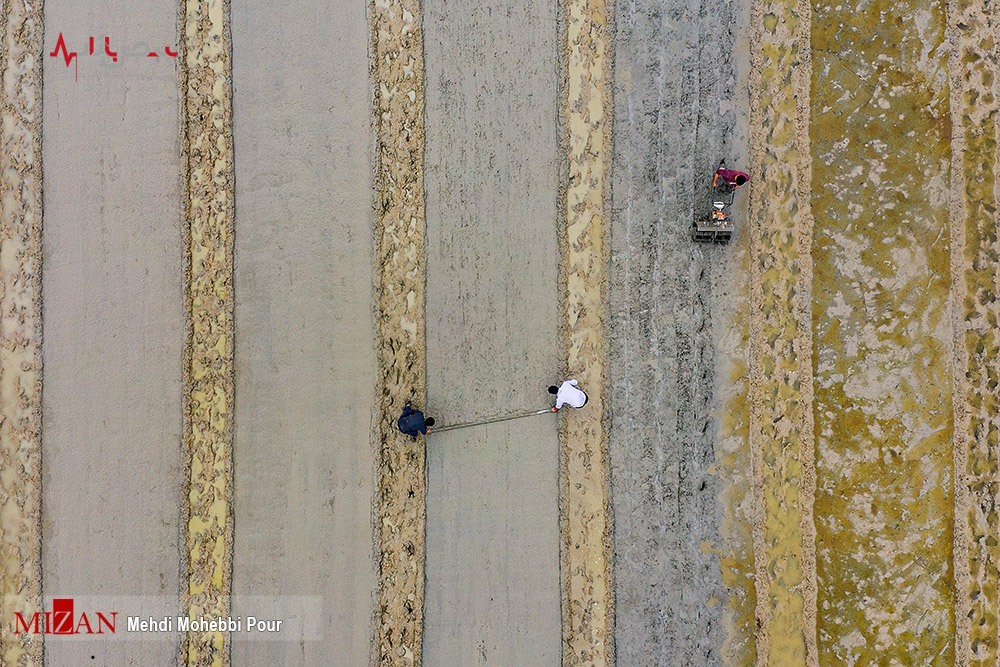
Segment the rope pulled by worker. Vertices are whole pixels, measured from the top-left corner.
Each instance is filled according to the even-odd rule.
[[[532,412],[505,416],[501,416],[479,421],[446,425],[434,429],[434,433],[439,433],[454,430],[513,420],[550,413],[552,412],[552,408],[546,408],[541,410]]]
[[[558,411],[565,406],[578,409],[584,407],[588,401],[588,396],[579,386],[577,379],[563,380],[560,385],[552,385],[548,387],[548,392],[555,396],[555,404],[550,408],[519,414],[500,416],[478,421],[448,425],[437,428],[432,432],[442,432],[525,418]],[[400,432],[413,438],[423,435],[430,435],[435,422],[434,417],[425,417],[423,411],[413,408],[409,400],[405,405],[401,415],[397,421],[397,425]]]

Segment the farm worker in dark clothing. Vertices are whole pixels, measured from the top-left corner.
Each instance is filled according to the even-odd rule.
[[[725,162],[723,159],[713,177],[712,187],[717,188],[721,184],[728,185],[732,191],[749,181],[749,175],[744,172],[724,168]]]
[[[431,433],[430,427],[434,425],[435,421],[432,417],[425,418],[423,412],[413,409],[408,402],[404,408],[401,416],[396,423],[401,432],[414,438],[421,434],[426,435]]]

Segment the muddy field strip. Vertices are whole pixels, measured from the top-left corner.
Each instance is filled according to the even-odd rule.
[[[549,1],[397,0],[279,12],[216,0],[154,3],[130,14],[123,2],[52,5],[0,2],[0,464],[0,617],[43,606],[42,595],[150,595],[190,615],[246,613],[229,595],[317,596],[327,602],[319,640],[261,645],[219,632],[170,634],[155,642],[71,642],[0,632],[0,662],[13,665],[63,664],[86,652],[110,663],[238,664],[264,656],[273,663],[348,664],[778,665],[995,665],[1000,657],[1000,464],[1000,260],[997,101],[1000,23],[987,0]],[[75,69],[47,55],[60,31],[76,40],[109,29],[178,45],[178,61]],[[547,406],[546,385],[571,375],[590,392],[587,409],[409,439],[397,432],[394,419],[408,400],[454,425]],[[737,195],[738,234],[729,246],[695,246],[687,227],[707,207],[708,179],[721,157],[754,177]],[[351,55],[329,65],[328,23]],[[296,41],[295,56],[269,66],[271,44]]]

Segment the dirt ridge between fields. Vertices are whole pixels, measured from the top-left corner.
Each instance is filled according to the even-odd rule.
[[[375,283],[376,363],[381,375],[376,393],[375,458],[378,468],[374,511],[378,576],[374,658],[379,665],[420,665],[422,658],[426,505],[425,453],[424,439],[410,439],[399,432],[394,422],[409,399],[418,407],[426,405],[425,295],[424,120],[424,73],[420,3],[415,0],[375,0],[370,9],[374,96],[376,221],[375,236]]]
[[[1000,471],[996,450],[1000,428],[1000,405],[996,396],[1000,373],[995,361],[1000,355],[1000,338],[997,334],[1000,310],[997,300],[996,276],[1000,273],[1000,245],[997,241],[998,178],[997,103],[997,23],[980,0],[952,0],[948,6],[949,70],[951,86],[952,151],[950,216],[952,291],[952,328],[954,332],[953,395],[954,412],[955,510],[954,565],[956,600],[956,663],[959,667],[996,665],[1000,641],[997,615],[1000,551],[995,537],[1000,529],[996,507],[1000,484]]]
[[[563,616],[564,665],[614,665],[614,594],[612,565],[613,553],[607,440],[606,369],[607,258],[606,223],[610,200],[611,126],[612,19],[609,4],[601,0],[568,0],[563,7],[565,38],[562,67],[565,74],[563,123],[566,135],[567,177],[565,192],[565,227],[562,240],[565,321],[563,325],[567,357],[567,377],[576,378],[589,392],[589,409],[578,414],[568,414],[560,428]]]
[[[7,0],[0,11],[0,76],[5,84],[0,92],[0,239],[3,251],[0,255],[0,385],[0,468],[5,474],[0,489],[0,536],[4,545],[0,581],[0,617],[8,623],[15,611],[25,612],[42,609],[41,536],[41,429],[42,373],[41,232],[42,228],[41,65],[43,26],[42,2],[29,4],[23,0]],[[43,648],[41,635],[19,634],[0,632],[0,662],[6,665],[42,664]]]
[[[749,433],[755,492],[754,545],[756,572],[756,664],[817,665],[816,624],[815,542],[812,511],[815,489],[813,419],[812,412],[811,263],[812,219],[810,208],[809,82],[811,77],[810,44],[810,7],[802,0],[754,4],[752,25],[759,26],[751,56],[751,162],[760,174],[752,186],[750,206],[750,306]]]
[[[189,318],[185,370],[185,488],[182,498],[186,577],[182,583],[185,611],[191,617],[228,617],[232,569],[233,516],[232,512],[234,379],[233,344],[234,323],[233,258],[235,224],[230,17],[228,0],[186,1],[182,18],[182,73],[181,80],[183,165],[185,181],[186,309]],[[189,632],[182,642],[182,660],[190,666],[229,664],[229,635],[222,632]]]

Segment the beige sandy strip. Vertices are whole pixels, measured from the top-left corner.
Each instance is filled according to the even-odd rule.
[[[0,617],[6,625],[15,611],[32,613],[41,609],[41,444],[41,231],[42,219],[41,102],[42,2],[28,3],[23,0],[5,0],[0,3],[0,71],[4,84],[0,90],[0,533],[2,540],[0,590]],[[41,636],[0,632],[0,663],[11,666],[42,665],[43,650]]]
[[[186,505],[184,511],[186,582],[184,593],[186,613],[191,617],[228,616],[231,581],[232,545],[232,448],[234,389],[233,344],[233,274],[234,192],[229,5],[225,0],[186,0],[182,6],[181,45],[182,143],[185,160],[186,196],[184,204],[186,218],[188,343],[185,376]],[[189,665],[228,665],[228,634],[219,632],[189,632],[182,643],[182,660]]]
[[[784,1],[753,4],[751,24],[760,27],[753,44],[751,90],[751,163],[757,171],[751,190],[749,222],[750,240],[750,435],[756,503],[753,532],[757,586],[756,655],[757,665],[817,665],[816,634],[815,536],[812,512],[815,487],[812,399],[811,275],[810,151],[808,130],[810,77],[810,11],[808,2]]]
[[[997,213],[997,74],[997,27],[982,0],[951,0],[948,7],[949,32],[952,43],[950,62],[952,118],[952,180],[951,220],[952,316],[955,335],[954,391],[955,513],[956,666],[996,666],[998,658],[998,570],[1000,554],[998,543],[998,447],[1000,440],[1000,402],[997,398],[1000,379],[1000,337],[997,332],[1000,310],[996,295],[1000,292],[1000,250]]]
[[[610,665],[614,663],[613,629],[614,607],[605,396],[607,348],[604,325],[607,308],[605,225],[609,201],[608,172],[611,161],[611,31],[609,5],[603,0],[568,0],[563,8],[567,33],[564,54],[566,107],[564,121],[567,134],[568,180],[566,187],[566,227],[563,242],[566,317],[564,329],[568,349],[567,369],[569,377],[576,378],[589,394],[588,409],[568,415],[561,430],[561,499],[564,665]]]
[[[377,456],[376,543],[379,576],[375,637],[375,659],[378,665],[412,665],[421,663],[423,620],[426,502],[424,442],[403,436],[394,425],[407,399],[422,407],[426,397],[425,304],[425,218],[423,172],[424,156],[424,101],[422,35],[418,0],[375,0],[371,12],[376,143],[375,185],[376,189],[376,348],[380,376],[377,397],[380,418],[376,427]]]

